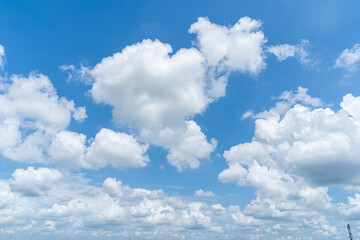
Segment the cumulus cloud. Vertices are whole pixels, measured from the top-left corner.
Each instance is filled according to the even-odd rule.
[[[92,166],[86,162],[84,155],[86,150],[86,135],[77,133],[64,130],[65,131],[58,132],[52,141],[49,147],[48,154],[50,163],[56,163],[60,165],[65,166],[69,168],[75,168],[80,167],[89,168]]]
[[[234,146],[228,150],[223,155],[229,167],[219,174],[219,179],[223,182],[234,182],[241,186],[253,186],[256,190],[256,198],[240,213],[246,216],[266,220],[286,220],[293,221],[311,216],[325,212],[332,207],[331,198],[328,194],[329,187],[334,186],[346,187],[351,186],[356,186],[360,184],[360,165],[358,159],[360,152],[358,147],[360,143],[360,120],[356,106],[360,103],[360,98],[349,94],[345,96],[340,104],[340,110],[336,111],[325,107],[320,99],[314,98],[307,94],[307,89],[299,87],[296,92],[288,91],[282,94],[273,108],[254,115],[255,121],[255,133],[252,141]],[[323,221],[321,229],[328,234],[332,234],[334,230],[329,222]]]
[[[48,163],[53,163],[71,168],[94,168],[103,167],[110,164],[116,167],[144,167],[149,160],[146,154],[148,146],[139,144],[132,136],[124,133],[117,133],[111,130],[103,129],[98,133],[89,147],[84,134],[68,131],[71,120],[83,121],[87,116],[85,107],[75,107],[74,102],[58,96],[56,91],[49,79],[43,74],[31,73],[27,77],[16,75],[1,80],[2,87],[0,91],[0,153],[5,157],[12,160],[29,163],[35,162]]]
[[[225,94],[225,89],[227,82],[227,75],[232,71],[239,71],[245,73],[257,74],[265,67],[263,47],[266,41],[263,33],[260,29],[261,22],[246,17],[240,19],[233,27],[225,27],[214,24],[205,18],[200,18],[190,28],[188,32],[196,34],[197,38],[196,48],[181,49],[172,54],[172,47],[159,41],[146,40],[126,47],[122,51],[104,59],[93,68],[83,69],[73,76],[91,75],[92,82],[91,95],[96,102],[110,104],[113,108],[113,118],[119,124],[129,126],[136,130],[138,139],[163,147],[169,151],[167,156],[168,162],[176,167],[180,171],[186,168],[195,168],[199,167],[201,159],[208,158],[217,145],[215,138],[209,142],[200,127],[191,118],[204,112],[209,104]],[[64,70],[76,71],[73,66],[63,66]]]
[[[103,128],[96,135],[94,139],[89,146],[87,145],[86,136],[78,133],[67,131],[62,131],[58,133],[54,139],[53,139],[49,148],[49,161],[70,168],[76,168],[80,167],[85,168],[101,168],[111,164],[114,168],[137,167],[145,167],[149,161],[149,158],[146,154],[148,148],[148,144],[142,145],[132,136],[128,134],[114,131],[109,129]]]
[[[267,49],[268,52],[274,54],[280,62],[285,60],[290,57],[294,57],[298,58],[301,63],[304,64],[308,64],[310,61],[308,52],[305,50],[307,45],[309,44],[309,40],[302,39],[299,44],[295,45],[285,44],[270,46]]]
[[[197,45],[202,53],[205,57],[207,62],[210,66],[218,66],[220,69],[227,68],[233,71],[248,72],[254,74],[258,73],[265,67],[263,47],[266,41],[264,34],[260,29],[262,22],[248,17],[240,18],[236,24],[230,27],[221,26],[210,22],[209,19],[200,17],[198,21],[192,24],[189,30],[189,32],[197,35]]]
[[[185,118],[204,111],[207,105],[211,101],[204,93],[205,84],[204,80],[203,57],[196,49],[182,49],[170,57],[169,54],[173,51],[170,45],[164,44],[159,41],[144,40],[143,42],[126,47],[121,53],[117,53],[110,57],[104,59],[92,69],[92,73],[95,79],[91,92],[94,99],[98,102],[106,102],[114,107],[113,114],[116,121],[122,124],[134,124],[138,127],[150,127],[157,126],[161,128],[169,126],[182,124]]]
[[[213,197],[216,195],[211,191],[205,191],[201,189],[197,190],[196,190],[194,195],[200,197]]]
[[[22,169],[16,169],[12,175],[13,179],[8,180],[12,190],[16,192],[19,192],[25,196],[29,196],[34,197],[45,194],[46,192],[50,190],[54,183],[58,182],[62,176],[60,172],[54,169],[44,168],[34,169],[33,167],[29,167],[26,170]]]
[[[317,106],[322,103],[320,99],[312,98],[306,94],[306,89],[299,88],[297,94],[293,95],[288,92],[283,93],[279,99],[283,99],[281,107],[276,107],[256,115],[255,128],[255,135],[252,142],[237,145],[225,152],[224,156],[230,165],[234,164],[234,171],[239,172],[238,176],[244,177],[248,175],[246,168],[252,165],[254,161],[265,164],[269,167],[284,168],[290,173],[305,178],[311,183],[319,185],[331,185],[356,184],[358,180],[357,175],[349,174],[358,171],[359,164],[357,164],[356,157],[359,153],[357,146],[360,140],[359,118],[357,118],[356,106],[360,103],[359,97],[354,97],[350,94],[346,95],[340,105],[342,109],[336,113],[329,108],[317,108],[313,109],[309,106]],[[221,176],[228,180],[224,171]]]
[[[360,44],[356,44],[350,49],[345,49],[340,55],[337,59],[335,64],[335,68],[340,68],[344,69],[347,73],[347,74],[357,71],[358,67],[359,67],[360,57]]]
[[[87,162],[96,166],[103,167],[110,164],[114,167],[118,168],[125,167],[142,167],[146,166],[149,161],[149,158],[146,154],[149,145],[140,145],[133,136],[123,133],[115,132],[109,129],[101,129],[101,131],[96,135],[95,139],[87,150],[86,157]]]
[[[16,75],[11,76],[10,79],[1,79],[3,87],[0,92],[0,136],[4,137],[0,143],[1,154],[6,157],[16,161],[29,162],[45,162],[45,152],[51,140],[56,133],[68,127],[72,118],[81,121],[88,116],[86,116],[85,108],[76,108],[74,102],[66,99],[58,97],[56,91],[48,78],[42,74],[32,73],[27,77]]]
[[[3,69],[4,68],[5,60],[5,49],[0,43],[0,69]]]
[[[92,239],[93,235],[105,234],[109,237],[128,237],[128,233],[138,232],[142,239],[171,236],[172,239],[179,239],[178,234],[184,235],[184,231],[196,229],[202,232],[202,238],[222,231],[221,219],[226,217],[226,208],[219,204],[211,205],[202,202],[186,200],[179,196],[168,196],[161,189],[151,190],[140,188],[133,188],[114,178],[106,178],[101,186],[94,186],[87,184],[88,180],[76,175],[62,174],[56,170],[47,168],[41,168],[35,169],[30,166],[27,170],[17,169],[13,174],[13,178],[0,181],[0,221],[3,226],[8,226],[8,229],[15,229],[19,226],[27,227],[32,232],[40,231],[46,235],[42,230],[54,231],[66,238],[67,235],[73,236],[75,230],[80,237]]]
[[[255,75],[265,68],[266,39],[261,29],[262,21],[244,17],[232,26],[222,26],[211,22],[206,18],[200,18],[190,26],[189,33],[196,34],[196,41],[193,48],[183,48],[174,53],[171,46],[156,40],[147,40],[125,47],[122,51],[105,58],[99,63],[93,67],[81,67],[77,69],[72,65],[65,65],[60,68],[68,73],[70,79],[76,78],[91,84],[91,96],[98,103],[110,104],[113,108],[112,115],[116,123],[129,127],[134,131],[138,140],[162,147],[168,151],[167,160],[180,171],[186,168],[197,168],[200,164],[200,160],[208,158],[215,148],[217,144],[215,139],[208,140],[198,124],[191,119],[196,115],[203,113],[212,102],[225,95],[228,76],[233,71]],[[304,40],[295,48],[294,53],[300,56],[303,62],[307,61],[306,52],[300,49],[308,43]]]
[[[274,238],[292,236],[303,233],[302,237],[306,236],[306,231],[311,233],[307,236],[322,239],[337,236],[336,228],[330,223],[315,209],[305,214],[296,204],[305,200],[304,204],[316,204],[319,198],[319,192],[323,192],[322,196],[326,197],[326,189],[313,192],[312,188],[302,188],[300,192],[292,191],[299,196],[290,196],[292,200],[280,204],[275,192],[272,200],[268,199],[264,201],[254,200],[250,206],[242,210],[236,205],[226,207],[218,203],[210,204],[177,195],[173,196],[167,194],[161,189],[152,190],[141,188],[133,188],[114,178],[106,178],[100,186],[91,185],[89,180],[73,173],[63,172],[48,168],[34,168],[30,167],[26,169],[16,169],[12,178],[0,180],[0,223],[9,231],[26,234],[35,234],[40,233],[45,238],[53,235],[52,231],[56,231],[57,236],[65,239],[76,234],[78,239],[96,239],[100,236],[106,236],[110,238],[127,238],[134,235],[138,238],[145,239],[163,238],[180,239],[220,239],[225,235],[229,238],[240,235],[250,239],[254,237],[259,238],[265,234]],[[263,178],[253,180],[268,189],[271,184],[261,184],[261,180],[272,180],[268,173],[258,166]],[[280,198],[288,186],[276,185],[272,189],[277,189]],[[283,221],[289,215],[289,211],[297,213],[292,221]],[[0,236],[7,235],[0,231]],[[204,196],[207,191],[200,192]],[[323,205],[319,201],[316,206]],[[283,181],[280,176],[277,181]]]
[[[214,148],[214,143],[209,143],[198,125],[194,121],[186,122],[185,120],[204,111],[212,99],[206,95],[206,90],[204,59],[200,52],[194,48],[188,49],[181,49],[170,57],[172,50],[170,45],[164,44],[159,41],[144,40],[143,42],[126,47],[121,53],[117,53],[110,57],[104,59],[90,71],[95,80],[92,86],[91,93],[95,101],[107,103],[113,106],[113,119],[120,124],[134,127],[138,132],[140,139],[170,150],[169,157],[169,162],[176,166],[180,170],[184,167],[198,167],[198,159],[208,157]],[[189,146],[190,141],[195,145]],[[204,148],[198,151],[192,150]]]
[[[238,22],[232,26],[228,27],[222,26],[212,23],[206,18],[200,17],[197,22],[193,23],[188,32],[195,34],[197,40],[195,44],[200,50],[206,60],[207,75],[209,84],[208,95],[215,98],[224,96],[227,84],[227,78],[231,71],[236,71],[256,75],[266,66],[265,62],[264,45],[266,41],[264,34],[260,29],[262,22],[248,17],[240,18]]]

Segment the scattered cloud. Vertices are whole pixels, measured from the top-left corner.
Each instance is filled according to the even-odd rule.
[[[340,55],[337,59],[335,64],[335,68],[341,68],[345,70],[346,74],[345,76],[350,76],[348,75],[358,70],[359,65],[360,61],[360,44],[356,44],[350,49],[345,49]]]
[[[102,186],[92,186],[87,184],[88,180],[76,175],[66,173],[62,174],[57,170],[46,168],[35,169],[30,166],[27,170],[21,169],[16,169],[11,180],[0,180],[0,196],[7,196],[0,199],[1,224],[9,229],[15,228],[19,226],[26,226],[33,232],[41,232],[45,229],[49,231],[55,231],[64,237],[68,235],[73,236],[75,230],[80,236],[93,238],[92,234],[109,234],[108,237],[121,236],[124,232],[136,233],[138,230],[141,238],[149,238],[173,235],[174,239],[178,239],[177,234],[186,230],[195,229],[216,234],[223,231],[219,223],[226,215],[226,209],[219,204],[211,205],[202,202],[186,201],[179,197],[167,196],[161,189],[155,190],[150,190],[139,188],[131,188],[115,178],[109,178],[105,179]]]
[[[267,48],[267,52],[274,54],[280,62],[285,60],[290,57],[294,57],[298,59],[303,64],[309,64],[310,61],[309,54],[306,50],[307,45],[308,47],[309,41],[305,39],[301,39],[299,44],[294,45],[286,44],[282,44],[278,45],[270,46]]]
[[[192,200],[178,195],[170,196],[160,189],[151,190],[142,188],[133,188],[114,178],[106,178],[100,186],[92,186],[88,179],[74,173],[64,172],[49,168],[41,168],[15,169],[12,178],[0,180],[0,222],[8,231],[26,234],[40,234],[45,238],[55,233],[61,238],[73,236],[75,231],[78,239],[96,239],[100,236],[106,236],[110,238],[126,238],[136,235],[140,239],[166,238],[176,239],[191,238],[195,236],[199,239],[219,239],[226,234],[232,236],[241,234],[248,239],[266,234],[275,238],[279,236],[276,230],[282,230],[282,236],[297,236],[301,233],[303,237],[316,237],[322,239],[337,235],[336,227],[331,225],[321,213],[320,209],[329,207],[326,190],[322,188],[300,188],[298,193],[293,189],[293,193],[298,195],[289,195],[288,201],[278,202],[289,189],[289,182],[282,183],[284,175],[273,175],[265,168],[257,166],[258,173],[252,180],[269,191],[263,194],[273,194],[271,199],[259,200],[260,196],[242,211],[238,205],[233,205],[226,207],[218,203],[212,204]],[[304,212],[303,207],[298,207],[300,203],[304,205],[317,206],[311,211]],[[197,190],[199,196],[213,196],[212,191],[205,191]],[[6,236],[2,231],[0,236]]]
[[[218,98],[225,95],[228,74],[232,71],[255,74],[259,73],[265,66],[263,48],[266,41],[263,33],[260,29],[262,22],[246,17],[241,19],[233,26],[228,28],[211,23],[207,18],[201,18],[189,28],[189,32],[197,35],[196,48],[182,49],[171,55],[172,47],[159,41],[146,40],[126,47],[122,51],[104,59],[93,68],[80,68],[78,76],[90,75],[92,80],[91,95],[96,102],[110,104],[113,108],[113,118],[118,124],[132,127],[137,133],[137,138],[154,145],[161,146],[169,151],[167,157],[169,162],[181,171],[186,168],[195,168],[199,167],[201,159],[208,158],[218,144],[214,138],[209,142],[199,126],[191,118],[204,112],[209,104]],[[65,70],[76,71],[72,65],[61,67]]]
[[[194,195],[198,197],[213,197],[216,195],[211,191],[205,191],[201,189],[197,190],[196,190]]]

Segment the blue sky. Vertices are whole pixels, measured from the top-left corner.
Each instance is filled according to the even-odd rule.
[[[324,1],[98,1],[1,1],[0,9],[0,238],[32,239],[174,239],[345,239],[347,222],[351,224],[355,237],[360,236],[360,180],[360,83],[360,34],[356,27],[360,21],[358,1]]]

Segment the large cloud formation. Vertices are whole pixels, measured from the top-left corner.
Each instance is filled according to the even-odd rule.
[[[297,219],[293,219],[298,225],[283,220],[288,219],[287,212],[277,210],[274,201],[269,200],[261,202],[255,200],[252,205],[243,211],[236,205],[226,206],[216,203],[211,204],[186,198],[176,195],[172,196],[168,195],[161,189],[151,190],[140,188],[133,188],[114,178],[107,177],[100,186],[93,186],[89,184],[89,180],[79,175],[50,168],[36,168],[30,167],[26,169],[16,169],[11,178],[0,180],[0,224],[4,227],[0,231],[0,237],[7,238],[12,235],[17,238],[26,238],[47,239],[51,236],[55,239],[64,239],[76,236],[77,239],[98,239],[104,236],[108,238],[170,239],[202,239],[206,240],[225,239],[239,239],[233,236],[240,236],[244,239],[260,238],[266,236],[276,238],[280,236],[299,236],[303,239],[310,239],[315,236],[319,239],[326,239],[330,236],[335,236],[336,228],[332,227],[316,210],[303,214],[299,208],[294,205],[287,206],[287,210],[297,213]],[[300,193],[302,197],[308,200],[307,205],[314,204],[316,194],[310,189],[303,189]],[[211,191],[197,190],[195,198],[215,196]],[[308,236],[305,230],[311,229]],[[284,186],[277,192],[282,193]],[[267,178],[266,174],[263,179]]]
[[[96,102],[110,104],[113,108],[113,118],[119,124],[129,126],[136,130],[139,139],[164,148],[168,150],[168,161],[180,171],[186,168],[199,168],[201,158],[208,158],[218,144],[215,139],[208,141],[205,135],[195,121],[191,120],[195,115],[203,113],[209,104],[225,94],[228,74],[232,71],[239,71],[245,73],[258,74],[265,66],[264,45],[266,41],[263,33],[260,29],[262,22],[245,17],[239,20],[234,26],[228,27],[221,26],[211,23],[207,18],[200,18],[190,27],[189,32],[197,35],[196,48],[181,49],[174,53],[170,45],[162,43],[158,40],[147,40],[125,47],[122,51],[104,59],[94,67],[89,69],[82,68],[74,73],[79,77],[87,76],[93,79],[91,91],[91,95]],[[74,70],[74,66],[62,66],[63,70]]]
[[[255,115],[255,133],[251,142],[239,144],[224,152],[224,156],[229,167],[219,174],[219,179],[223,182],[234,182],[241,186],[253,186],[256,190],[256,198],[242,212],[257,219],[300,219],[305,216],[312,216],[317,211],[329,213],[330,208],[337,209],[332,204],[332,200],[328,193],[329,187],[335,186],[348,188],[360,185],[360,165],[359,161],[360,149],[360,117],[358,109],[360,105],[360,98],[349,94],[343,97],[339,110],[335,111],[327,107],[321,107],[322,103],[320,99],[313,98],[307,94],[307,89],[299,87],[296,93],[287,91],[279,97],[275,107]],[[356,216],[358,212],[354,206],[359,206],[357,194],[355,198],[349,198],[349,205],[341,203],[337,211],[345,216]],[[327,234],[334,234],[334,229],[329,227]],[[332,226],[324,222],[324,226]],[[346,207],[353,210],[346,210]]]
[[[125,167],[144,167],[149,160],[146,154],[148,146],[139,144],[132,136],[125,133],[117,133],[111,130],[103,129],[97,134],[91,145],[87,147],[85,135],[66,130],[69,126],[72,119],[82,121],[87,117],[85,107],[75,107],[74,102],[58,96],[56,91],[48,77],[41,74],[31,73],[28,77],[13,75],[8,79],[1,79],[0,84],[0,152],[4,157],[16,161],[28,163],[40,163],[49,164],[53,163],[72,168],[82,167],[87,168],[105,167],[108,163],[118,168]]]

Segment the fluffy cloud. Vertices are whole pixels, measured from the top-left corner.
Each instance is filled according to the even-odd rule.
[[[60,172],[54,169],[44,168],[34,169],[33,167],[29,167],[27,170],[21,169],[16,169],[14,173],[12,174],[13,178],[9,180],[12,191],[19,192],[25,196],[30,196],[34,197],[45,194],[46,191],[50,190],[54,183],[58,182],[62,176]]]
[[[229,167],[219,174],[219,179],[223,182],[234,182],[241,186],[253,186],[256,190],[256,197],[239,215],[253,220],[244,220],[252,222],[258,220],[299,221],[309,222],[309,216],[320,216],[333,207],[331,198],[328,194],[329,187],[334,186],[346,187],[360,185],[360,165],[358,160],[360,139],[360,120],[356,106],[360,105],[360,98],[349,94],[344,97],[337,112],[329,108],[322,108],[323,104],[320,99],[309,96],[305,88],[298,88],[297,92],[287,91],[277,98],[278,101],[274,107],[266,111],[252,115],[255,119],[255,133],[251,142],[240,144],[223,153]],[[324,234],[334,234],[334,228],[327,220],[319,219],[319,227]],[[345,204],[339,211],[345,216]]]
[[[97,134],[91,144],[87,146],[85,135],[68,131],[62,131],[58,133],[54,139],[53,139],[49,148],[49,161],[70,168],[76,168],[80,167],[85,168],[101,168],[111,164],[114,168],[137,167],[145,167],[149,161],[149,158],[146,154],[148,148],[147,144],[143,145],[139,144],[133,136],[125,133],[116,132],[112,130],[103,128]]]
[[[27,77],[14,75],[7,79],[1,79],[0,100],[0,151],[3,156],[12,160],[29,163],[34,162],[53,163],[70,168],[97,168],[111,164],[115,167],[144,167],[149,160],[146,154],[147,145],[141,145],[130,135],[123,133],[117,133],[111,130],[103,129],[97,134],[91,146],[87,146],[86,135],[66,130],[70,124],[72,118],[78,121],[82,121],[87,117],[85,107],[75,107],[74,102],[58,96],[55,89],[48,78],[41,74],[32,73]]]
[[[69,168],[75,168],[80,167],[89,168],[92,166],[86,162],[84,155],[86,151],[86,136],[82,134],[77,133],[64,130],[65,131],[58,132],[52,141],[49,147],[48,154],[50,163],[56,163],[60,165],[65,166]]]
[[[109,129],[103,129],[96,135],[95,139],[87,150],[86,157],[87,162],[96,166],[103,167],[110,164],[114,167],[118,168],[125,167],[142,167],[146,166],[149,159],[147,155],[145,155],[149,145],[140,145],[133,136],[123,133],[118,133],[113,131]]]
[[[267,51],[275,55],[280,62],[285,60],[290,57],[297,57],[302,64],[307,64],[311,61],[308,57],[308,53],[305,49],[308,44],[308,40],[302,39],[299,44],[295,45],[283,44],[279,45],[271,46],[267,48]]]
[[[185,168],[198,168],[201,159],[208,158],[216,146],[216,140],[212,139],[210,143],[201,129],[191,118],[197,114],[203,113],[209,104],[225,94],[228,74],[232,71],[239,71],[245,73],[257,74],[265,67],[263,47],[266,41],[263,33],[260,29],[261,22],[246,17],[241,19],[233,26],[228,28],[211,23],[208,19],[200,18],[190,28],[189,32],[197,35],[197,46],[200,51],[195,48],[181,49],[171,55],[172,49],[170,45],[162,43],[158,40],[146,40],[126,47],[122,51],[104,59],[93,68],[82,68],[78,71],[72,66],[63,66],[62,69],[71,71],[75,74],[69,77],[91,78],[92,84],[91,95],[96,102],[110,104],[113,108],[113,118],[119,124],[129,126],[136,130],[138,139],[163,147],[169,151],[167,156],[169,163],[177,167],[180,172]]]
[[[0,223],[17,238],[22,234],[29,235],[42,233],[38,239],[46,239],[52,236],[61,239],[76,235],[78,239],[98,239],[99,235],[109,238],[126,238],[135,236],[142,239],[185,239],[219,239],[225,235],[228,240],[240,235],[247,239],[254,237],[259,238],[265,234],[274,238],[291,236],[295,237],[300,231],[302,238],[311,237],[319,239],[326,239],[330,236],[336,238],[337,234],[336,228],[314,209],[306,214],[296,205],[304,201],[303,204],[314,205],[318,201],[320,191],[326,198],[326,189],[315,191],[310,188],[304,188],[299,192],[294,191],[290,202],[278,202],[287,186],[275,185],[273,189],[279,188],[272,201],[269,197],[264,200],[255,199],[249,207],[242,211],[239,206],[234,205],[227,207],[217,204],[210,204],[203,202],[191,200],[191,197],[169,196],[162,189],[152,190],[141,188],[133,188],[114,178],[106,178],[101,186],[94,186],[89,184],[89,179],[66,172],[61,173],[55,169],[30,167],[26,170],[22,169],[15,170],[12,178],[0,180]],[[266,170],[258,166],[258,171],[264,174],[263,179],[253,180],[259,182],[271,179]],[[296,212],[292,221],[284,221],[290,214]],[[7,237],[6,233],[0,230],[0,236]],[[284,181],[280,175],[277,181]],[[316,205],[323,207],[321,201]],[[262,183],[266,189],[269,185]]]
[[[0,43],[0,69],[3,69],[4,68],[5,60],[5,49]]]
[[[240,183],[247,178],[249,168],[256,162],[263,164],[271,168],[279,169],[303,178],[313,184],[327,186],[333,184],[337,185],[358,184],[360,176],[356,174],[360,166],[357,162],[357,157],[360,153],[357,146],[360,142],[359,118],[356,107],[360,102],[359,98],[349,94],[344,97],[340,111],[335,112],[329,108],[312,108],[305,105],[298,104],[299,100],[303,104],[318,106],[322,101],[307,96],[303,88],[299,88],[298,93],[291,98],[287,91],[279,98],[284,100],[275,107],[262,113],[255,115],[255,135],[252,142],[237,145],[225,152],[224,156],[233,170],[225,170],[219,177],[225,181],[233,181],[238,175]]]
[[[169,163],[177,167],[180,171],[184,168],[195,168],[199,167],[200,163],[198,159],[205,158],[216,148],[217,142],[214,138],[211,141],[211,143],[207,142],[206,137],[201,131],[200,127],[193,121],[186,121],[186,130],[183,137],[181,142],[173,146],[169,146],[169,152],[167,156]]]
[[[95,79],[91,91],[93,98],[98,102],[108,103],[114,107],[113,114],[116,121],[122,124],[134,124],[139,128],[156,126],[160,128],[182,124],[184,118],[193,116],[195,114],[203,112],[207,105],[211,101],[205,94],[204,70],[203,65],[204,60],[201,54],[195,49],[182,49],[170,57],[169,54],[172,50],[170,45],[164,44],[159,41],[144,40],[143,42],[126,47],[121,53],[116,53],[111,57],[105,58],[91,70]]]
[[[44,233],[43,230],[54,231],[64,237],[74,234],[74,229],[79,235],[79,239],[93,239],[99,234],[105,234],[109,237],[128,237],[128,233],[135,234],[136,231],[142,239],[171,236],[172,239],[181,239],[177,234],[183,235],[184,231],[197,229],[203,239],[217,233],[223,229],[219,224],[222,218],[226,218],[226,209],[219,204],[211,205],[201,202],[185,200],[178,196],[174,197],[166,195],[162,190],[151,190],[139,188],[132,188],[113,178],[106,178],[102,186],[92,186],[87,184],[88,180],[78,176],[66,173],[62,174],[56,170],[47,168],[34,169],[30,166],[27,170],[17,169],[13,174],[13,178],[0,181],[0,223],[10,229],[16,229],[20,226],[23,226],[22,232],[35,232],[39,231],[46,235],[51,233]],[[209,239],[217,239],[213,237]]]
[[[216,195],[211,191],[205,191],[201,189],[197,190],[196,190],[194,195],[200,197],[213,197]]]
[[[228,75],[233,71],[244,73],[257,74],[265,67],[266,39],[261,29],[262,22],[248,17],[242,17],[235,25],[228,27],[222,26],[212,23],[206,18],[200,18],[189,28],[189,33],[196,34],[195,48],[181,49],[174,53],[170,45],[162,43],[158,40],[147,40],[125,47],[122,51],[104,59],[93,68],[82,67],[78,70],[72,65],[65,65],[60,68],[66,71],[70,71],[69,78],[79,78],[92,85],[90,92],[95,102],[110,104],[113,108],[113,119],[119,124],[132,128],[136,134],[137,139],[162,147],[168,151],[167,160],[181,172],[184,168],[198,168],[202,159],[208,158],[215,148],[217,144],[215,139],[208,141],[206,136],[198,125],[191,118],[204,112],[209,104],[220,97],[225,95]],[[290,47],[295,55],[299,55],[303,62],[307,61],[306,54],[302,47],[308,43],[303,40],[299,46]],[[274,49],[280,46],[275,46],[269,49]]]
[[[360,44],[356,44],[350,49],[345,49],[340,55],[337,59],[335,65],[336,68],[342,68],[348,73],[356,71],[358,68],[360,60]]]
[[[0,142],[0,148],[2,155],[15,161],[30,162],[45,162],[45,152],[51,140],[56,133],[68,127],[72,117],[77,120],[80,121],[86,118],[85,108],[76,108],[73,101],[69,101],[64,98],[59,98],[53,86],[48,78],[40,74],[32,73],[27,77],[14,75],[7,79],[1,80],[2,87],[0,93],[0,134],[3,138]]]
[[[248,72],[254,74],[258,73],[265,67],[263,47],[266,41],[263,33],[260,29],[261,25],[261,21],[254,20],[248,17],[243,17],[234,25],[230,27],[220,26],[211,22],[206,18],[199,18],[198,21],[191,25],[189,32],[197,34],[197,44],[200,50],[205,57],[208,65],[212,66],[216,66],[223,70],[229,69],[233,71]]]
[[[227,84],[227,80],[228,76],[231,71],[238,71],[244,73],[257,74],[266,66],[265,62],[264,45],[266,41],[264,34],[260,29],[262,22],[248,17],[242,17],[237,23],[230,27],[221,26],[210,22],[208,18],[198,18],[198,21],[191,25],[189,32],[196,34],[197,40],[196,45],[204,56],[206,60],[207,76],[209,84],[208,95],[215,98],[224,96]]]
[[[189,49],[181,49],[170,57],[169,55],[172,51],[171,46],[157,41],[145,40],[142,42],[126,47],[121,53],[117,53],[110,57],[104,59],[91,70],[94,81],[92,86],[91,93],[95,101],[110,104],[113,108],[113,116],[115,121],[123,125],[132,126],[137,130],[139,138],[150,143],[161,146],[169,150],[168,161],[180,170],[187,167],[195,168],[199,166],[199,159],[208,157],[216,145],[215,141],[209,143],[199,127],[195,122],[185,120],[199,113],[203,112],[212,100],[206,93],[204,58],[199,51],[193,48]]]

